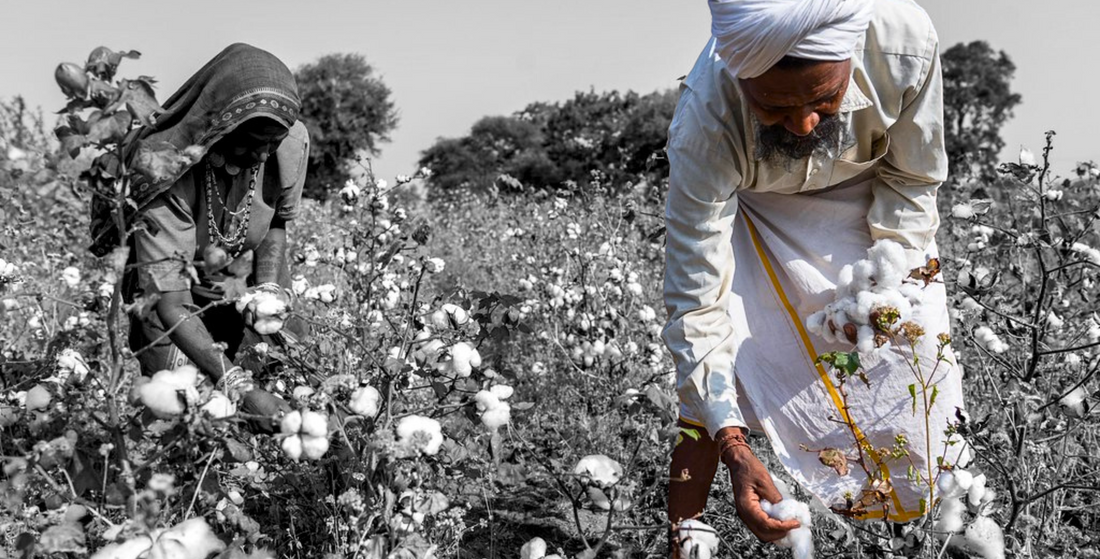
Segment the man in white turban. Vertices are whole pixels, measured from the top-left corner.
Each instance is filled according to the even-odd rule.
[[[663,336],[676,364],[682,428],[696,430],[673,450],[668,515],[672,525],[701,515],[720,459],[729,469],[737,512],[748,528],[764,542],[780,539],[799,522],[770,519],[759,502],[782,500],[768,473],[744,440],[750,429],[766,434],[780,462],[805,489],[829,506],[861,518],[886,515],[892,521],[906,521],[921,516],[927,491],[896,476],[883,502],[864,512],[850,506],[869,482],[861,470],[841,475],[800,447],[855,450],[853,432],[875,448],[891,447],[897,435],[924,442],[923,423],[910,413],[907,387],[914,379],[899,348],[887,348],[863,359],[874,389],[849,388],[846,411],[830,376],[814,358],[830,350],[851,351],[853,346],[807,330],[806,319],[832,301],[845,267],[867,257],[869,248],[880,239],[896,242],[908,268],[923,265],[936,253],[936,190],[946,176],[938,37],[927,15],[913,0],[710,0],[713,36],[681,87],[681,97],[669,133],[670,182],[666,213],[667,237],[665,299],[668,320]],[[931,407],[933,452],[943,451],[943,426],[963,404],[959,369],[950,363],[935,378],[939,396]],[[946,295],[941,281],[922,288],[919,321],[932,335],[947,331]],[[921,444],[908,448],[918,465],[930,454]],[[927,362],[936,363],[935,349],[922,344],[916,350]],[[889,475],[889,465],[876,460],[875,470]],[[850,413],[854,427],[835,420]]]

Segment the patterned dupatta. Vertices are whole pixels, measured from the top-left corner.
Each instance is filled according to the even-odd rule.
[[[270,53],[243,43],[236,43],[226,48],[206,64],[166,101],[164,110],[156,115],[155,124],[137,129],[125,139],[123,152],[131,172],[131,197],[138,212],[167,190],[195,164],[202,160],[216,143],[242,123],[257,117],[264,117],[277,121],[290,129],[298,118],[300,102],[293,74],[280,60]],[[91,213],[92,253],[102,257],[119,244],[113,215],[114,205],[112,198],[93,195]],[[162,167],[157,174],[140,171],[142,157],[148,153],[165,151],[179,155],[177,164],[166,170]],[[101,177],[117,177],[118,160],[109,154],[95,160],[89,180],[94,183]],[[280,167],[297,169],[299,162],[280,161]],[[132,223],[134,215],[130,215],[127,224]]]

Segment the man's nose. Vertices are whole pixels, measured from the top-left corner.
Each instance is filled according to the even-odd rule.
[[[810,134],[820,121],[820,118],[816,112],[817,111],[807,110],[790,115],[785,121],[785,128],[791,133],[801,137]]]

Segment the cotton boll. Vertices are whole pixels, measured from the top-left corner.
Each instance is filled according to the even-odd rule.
[[[524,544],[520,550],[520,559],[542,559],[545,557],[547,549],[547,543],[541,538],[535,537]]]
[[[865,325],[858,326],[857,335],[857,346],[859,352],[868,353],[875,349],[874,330],[871,326]]]
[[[785,500],[791,499],[791,495],[789,485],[782,479],[777,477],[773,474],[769,474],[771,478],[773,483],[780,494],[783,498]]]
[[[328,433],[328,420],[325,415],[317,412],[307,410],[301,413],[301,432],[311,437],[326,437]]]
[[[209,401],[200,408],[212,417],[216,419],[220,419],[234,415],[236,412],[236,405],[225,395],[219,391],[212,391]]]
[[[873,278],[875,274],[875,266],[870,260],[864,259],[858,261],[853,265],[852,276],[851,291],[857,293],[860,291],[865,291],[871,288],[873,284]]]
[[[380,392],[372,386],[365,386],[357,389],[352,393],[349,402],[349,408],[356,414],[371,418],[375,417],[379,410],[381,398]]]
[[[825,312],[819,311],[811,314],[806,320],[806,326],[808,331],[815,334],[820,334],[824,327],[825,317]]]
[[[981,503],[986,491],[986,477],[983,473],[973,477],[973,481],[968,489],[968,501],[971,507],[978,507]]]
[[[940,512],[940,517],[936,524],[936,529],[946,533],[957,533],[962,530],[964,526],[963,517],[965,506],[959,498],[955,497],[945,498],[941,501]]]
[[[850,290],[854,275],[852,264],[846,264],[839,270],[837,278],[837,284],[836,297],[839,298],[852,294]]]
[[[985,559],[1003,559],[1005,555],[1003,530],[990,517],[979,516],[967,527],[964,536],[965,544],[968,551],[978,554]]]
[[[138,392],[140,400],[156,417],[163,419],[168,419],[182,414],[185,409],[184,403],[179,397],[179,388],[168,383],[152,380],[140,386]]]
[[[496,430],[510,422],[510,406],[506,403],[501,402],[498,406],[483,412],[481,416],[481,420],[484,426],[491,430]]]
[[[909,275],[910,269],[905,250],[899,243],[887,240],[880,240],[867,252],[876,266],[878,285],[886,287],[896,287],[902,284],[905,278]]]
[[[288,413],[282,418],[280,428],[282,434],[296,434],[301,430],[302,422],[302,413],[296,410]]]
[[[308,459],[316,460],[321,458],[329,448],[329,442],[327,436],[319,437],[304,436],[302,439],[302,451]]]
[[[682,558],[695,557],[701,559],[710,559],[716,551],[719,545],[719,538],[715,529],[699,521],[693,519],[689,519],[681,522],[677,531],[677,538],[680,542]]]
[[[1070,417],[1083,418],[1088,414],[1089,408],[1086,398],[1087,394],[1083,386],[1078,386],[1058,400],[1058,403],[1064,413]]]
[[[574,469],[574,474],[601,487],[608,487],[618,482],[623,473],[622,466],[616,461],[604,455],[589,455],[582,458],[577,464]]]
[[[302,439],[297,435],[290,435],[282,440],[281,447],[286,455],[291,459],[297,461],[300,457],[303,451]]]
[[[490,392],[494,395],[501,400],[505,400],[509,398],[513,395],[514,391],[513,387],[506,385],[495,385],[490,388]]]
[[[812,559],[814,551],[811,528],[812,520],[808,506],[804,503],[793,499],[784,499],[774,504],[762,499],[760,503],[762,510],[772,518],[779,520],[797,520],[802,526],[790,531],[781,539],[774,542],[778,546],[791,548],[794,559]]]

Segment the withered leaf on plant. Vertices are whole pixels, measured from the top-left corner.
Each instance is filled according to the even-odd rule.
[[[941,270],[939,258],[930,258],[926,265],[915,268],[910,271],[909,277],[918,280],[922,280],[926,286],[933,282],[936,275],[938,275]]]
[[[849,471],[848,462],[848,458],[841,450],[833,448],[825,448],[818,452],[819,461],[824,465],[834,469],[839,475],[843,476],[848,475]]]

